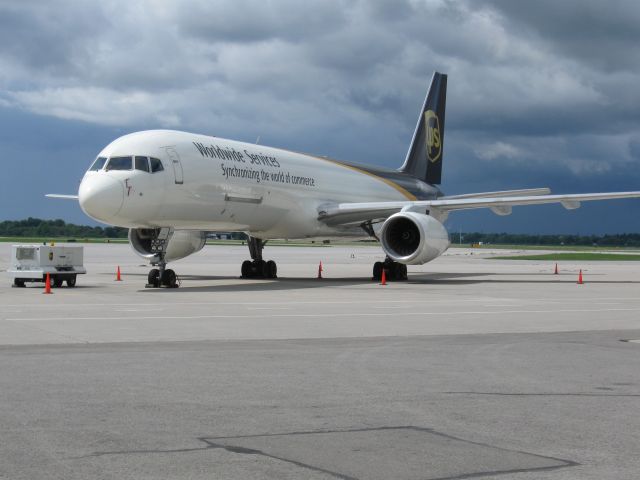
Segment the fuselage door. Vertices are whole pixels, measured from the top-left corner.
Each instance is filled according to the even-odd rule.
[[[178,154],[174,147],[165,147],[165,149],[167,156],[170,160],[172,164],[174,173],[175,181],[176,184],[183,184],[183,170],[179,155]]]

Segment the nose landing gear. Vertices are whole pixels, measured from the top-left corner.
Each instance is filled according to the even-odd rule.
[[[258,278],[273,279],[277,278],[277,265],[273,260],[265,261],[262,257],[262,251],[267,241],[253,237],[248,237],[248,244],[250,253],[252,260],[247,260],[242,263],[241,272],[241,278]]]
[[[151,269],[148,275],[148,282],[146,285],[147,288],[156,288],[161,287],[174,288],[178,288],[178,278],[175,272],[171,269],[166,269],[166,264],[165,257],[168,244],[173,232],[173,228],[164,228],[156,229],[152,237],[150,245],[150,251],[157,257],[157,261],[151,262],[159,267]]]

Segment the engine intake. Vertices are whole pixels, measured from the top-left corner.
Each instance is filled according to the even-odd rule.
[[[388,257],[397,262],[410,265],[424,264],[436,258],[446,251],[450,244],[448,233],[444,226],[437,220],[429,215],[413,212],[399,212],[389,217],[383,224],[380,236],[382,247]]]
[[[165,261],[169,262],[183,258],[199,251],[204,247],[206,240],[206,233],[201,231],[175,230],[169,241],[165,256]],[[130,245],[137,254],[154,264],[158,263],[158,259],[157,255],[151,252],[151,243],[155,234],[155,229],[144,229],[130,229],[128,235]]]

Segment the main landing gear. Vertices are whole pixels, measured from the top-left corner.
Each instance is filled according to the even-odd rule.
[[[148,279],[147,288],[156,288],[161,287],[174,288],[178,288],[178,279],[176,273],[171,269],[166,269],[166,263],[165,258],[168,243],[173,233],[173,229],[165,227],[156,230],[151,240],[150,252],[154,254],[158,260],[152,263],[159,267],[151,269],[148,275]]]
[[[407,272],[407,265],[393,261],[387,257],[384,262],[375,262],[373,268],[373,276],[372,280],[376,281],[380,281],[382,277],[382,271],[385,270],[385,278],[389,281],[403,281],[408,279]]]
[[[241,278],[258,278],[273,279],[277,278],[277,265],[273,260],[265,261],[262,257],[262,251],[267,241],[253,237],[248,237],[248,243],[250,254],[252,260],[247,260],[242,263],[241,272]]]
[[[177,288],[178,286],[178,281],[176,273],[171,269],[165,269],[166,263],[158,263],[159,268],[151,269],[148,275],[148,282],[146,286],[149,288],[160,288],[158,287]]]

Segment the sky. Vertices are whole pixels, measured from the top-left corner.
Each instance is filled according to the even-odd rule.
[[[0,220],[31,217],[58,218],[81,224],[94,224],[74,202],[44,198],[44,193],[76,193],[80,179],[98,152],[118,136],[137,130],[170,128],[264,144],[357,162],[396,168],[403,162],[433,70],[449,74],[442,190],[448,194],[549,186],[555,194],[640,190],[640,5],[637,1],[551,0],[528,1],[404,0],[333,0],[100,1],[0,0]],[[446,224],[451,231],[593,234],[640,232],[640,200],[593,202],[569,213],[560,206],[515,207],[512,216],[502,217],[483,210],[452,213]]]

